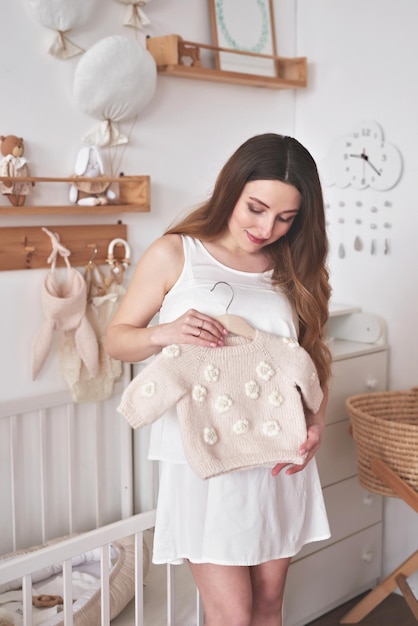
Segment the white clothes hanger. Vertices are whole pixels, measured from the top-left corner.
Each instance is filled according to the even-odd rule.
[[[220,284],[227,285],[231,290],[231,298],[226,308],[225,314],[215,317],[229,332],[253,340],[255,337],[256,331],[245,319],[240,316],[228,313],[228,310],[234,298],[234,292],[232,286],[228,283],[224,281],[217,281],[210,290],[211,292]]]

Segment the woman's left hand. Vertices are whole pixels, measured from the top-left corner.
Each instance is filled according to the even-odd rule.
[[[307,438],[305,442],[301,447],[299,451],[302,455],[306,454],[306,457],[302,465],[296,465],[285,463],[280,463],[274,466],[272,470],[272,475],[275,476],[287,466],[286,474],[293,474],[303,470],[316,453],[320,446],[323,429],[323,426],[318,424],[312,424],[307,431]]]
[[[294,474],[303,470],[314,456],[318,450],[320,446],[325,425],[325,413],[328,397],[328,390],[325,386],[323,399],[320,407],[316,415],[309,411],[306,417],[307,425],[307,436],[306,440],[299,449],[299,454],[307,456],[301,465],[297,465],[286,463],[279,463],[274,466],[272,470],[272,475],[275,476],[279,474],[284,468],[288,468],[285,473],[289,475]]]

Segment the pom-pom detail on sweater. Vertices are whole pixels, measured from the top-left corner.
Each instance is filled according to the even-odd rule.
[[[249,380],[245,385],[245,390],[247,397],[248,397],[252,399],[258,399],[260,390],[259,386],[256,381],[253,380]]]
[[[229,412],[233,404],[232,400],[228,395],[224,394],[225,395],[218,396],[215,401],[215,406],[218,412],[220,413],[224,413]]]
[[[246,419],[240,419],[233,424],[233,429],[236,434],[240,435],[248,432],[250,427],[250,422]]]
[[[263,432],[266,436],[271,437],[278,435],[280,431],[280,426],[277,420],[271,420],[269,421],[264,423],[262,428]]]
[[[323,397],[314,363],[308,354],[295,340],[257,331],[253,341],[242,337],[227,337],[225,347],[210,349],[188,344],[167,346],[138,374],[125,391],[118,409],[134,428],[153,422],[175,403],[186,456],[192,468],[202,478],[256,466],[272,466],[278,463],[302,464],[306,456],[300,454],[299,449],[306,440],[305,406],[315,413],[319,408]]]
[[[147,382],[141,386],[140,392],[142,396],[146,398],[150,398],[154,396],[156,392],[157,386],[156,388],[156,383],[152,381]]]
[[[284,401],[284,398],[282,394],[278,391],[273,391],[269,396],[268,398],[271,405],[278,407],[282,405]]]
[[[171,358],[175,358],[179,356],[180,354],[180,347],[176,344],[172,344],[168,346],[167,346],[162,349],[162,353],[163,355]]]
[[[192,396],[194,401],[199,403],[203,403],[207,395],[207,391],[206,388],[201,385],[196,385],[193,387]]]
[[[256,368],[256,372],[259,377],[260,378],[265,381],[269,381],[272,376],[274,375],[274,371],[270,365],[264,361],[263,361],[258,364]]]
[[[205,369],[205,377],[208,382],[217,382],[219,378],[219,368],[215,366],[212,364],[208,364]]]
[[[211,427],[205,427],[204,430],[204,439],[207,444],[212,445],[216,444],[218,440],[218,436],[215,429]]]

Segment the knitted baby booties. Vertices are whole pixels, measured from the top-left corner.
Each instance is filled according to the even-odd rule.
[[[50,350],[54,331],[73,332],[76,348],[89,373],[92,377],[96,376],[98,368],[98,344],[96,335],[86,316],[87,296],[87,287],[85,281],[80,272],[69,266],[66,271],[67,273],[65,282],[60,285],[53,270],[46,277],[42,290],[42,300],[43,308],[46,318],[36,334],[32,346],[32,380],[36,378],[45,362]]]

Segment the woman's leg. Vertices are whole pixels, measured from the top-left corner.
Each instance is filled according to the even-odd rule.
[[[202,564],[190,563],[191,570],[202,599],[205,612],[205,626],[251,626],[252,594],[250,568],[242,566],[223,566],[206,563]]]
[[[193,576],[200,593],[205,611],[205,626],[282,626],[282,609],[285,584],[288,569],[291,559],[287,558],[266,562],[256,566],[247,567],[243,566],[223,566],[211,564],[190,564]]]
[[[282,609],[284,592],[287,573],[291,559],[285,558],[270,561],[251,567],[250,571],[253,601],[251,626],[282,626]]]

